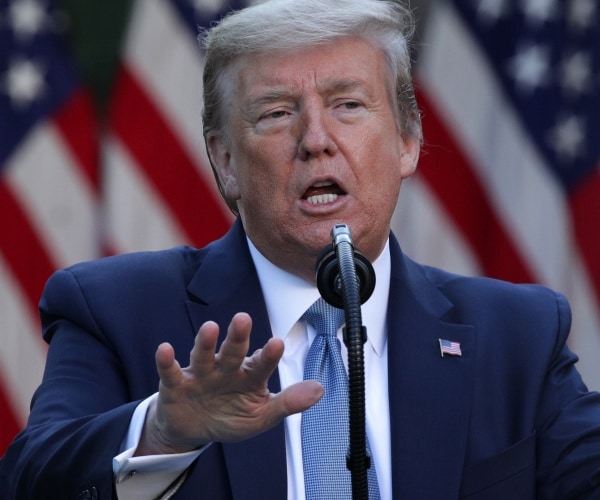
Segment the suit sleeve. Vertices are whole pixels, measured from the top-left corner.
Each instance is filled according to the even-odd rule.
[[[557,333],[553,359],[548,371],[541,400],[541,406],[538,413],[540,425],[537,429],[537,470],[538,498],[547,499],[563,498],[592,499],[600,499],[600,395],[596,392],[588,392],[575,366],[577,358],[567,347],[566,342],[571,323],[571,313],[566,299],[557,294]]]
[[[82,493],[93,491],[99,499],[114,497],[112,458],[117,455],[132,414],[139,401],[131,401],[122,361],[117,351],[98,325],[75,276],[70,271],[58,271],[48,282],[40,304],[45,339],[50,343],[43,379],[32,400],[31,412],[27,427],[14,441],[0,463],[0,497],[25,499],[40,498],[55,499],[76,498]]]

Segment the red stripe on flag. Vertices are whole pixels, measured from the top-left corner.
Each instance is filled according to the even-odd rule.
[[[18,280],[27,299],[32,317],[37,317],[38,313],[37,307],[45,282],[55,269],[50,257],[17,200],[5,182],[0,181],[0,212],[3,216],[2,230],[0,232],[0,251],[4,256],[14,275]]]
[[[94,122],[94,112],[92,102],[89,93],[80,88],[72,95],[54,115],[54,121],[68,147],[95,192],[99,188],[98,161],[98,147],[96,135],[96,126]]]
[[[600,307],[600,185],[600,164],[594,171],[575,188],[571,191],[569,200],[575,237],[596,293],[596,300]]]
[[[176,217],[193,245],[202,246],[223,235],[231,224],[219,207],[221,201],[215,198],[176,135],[163,118],[134,76],[127,68],[122,68],[112,111],[112,123],[116,132]],[[198,130],[199,138],[202,130]]]
[[[519,283],[535,281],[512,242],[500,219],[487,199],[484,189],[472,169],[469,161],[462,151],[460,145],[438,115],[424,92],[419,92],[417,97],[423,112],[423,125],[426,142],[420,161],[419,171],[442,204],[478,257],[485,275]]]

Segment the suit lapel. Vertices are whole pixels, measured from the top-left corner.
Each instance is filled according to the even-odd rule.
[[[453,307],[445,297],[425,276],[421,267],[404,258],[395,239],[391,237],[392,271],[388,312],[388,352],[393,492],[394,498],[458,498],[466,445],[472,388],[474,345],[472,327],[443,321]],[[188,286],[188,312],[194,334],[205,320],[214,320],[220,325],[222,338],[233,315],[241,310],[247,312],[254,318],[250,352],[263,346],[272,333],[260,286],[240,222],[238,221],[223,239],[210,246],[196,274]],[[283,423],[272,430],[242,442],[222,445],[235,499],[281,499],[287,496],[285,443]],[[463,355],[459,357],[440,357],[439,338],[460,342]],[[271,392],[280,392],[279,380],[276,373],[268,382]]]
[[[474,344],[472,326],[444,322],[443,317],[452,310],[452,305],[426,277],[421,267],[404,258],[394,240],[392,247],[392,276],[388,314],[388,353],[393,485],[394,498],[458,498],[467,439],[473,377]],[[439,338],[461,343],[462,356],[440,356]]]
[[[247,312],[252,316],[253,324],[249,353],[261,348],[272,335],[267,312],[259,282],[247,245],[242,226],[239,219],[226,236],[211,246],[188,287],[189,300],[187,306],[193,332],[197,332],[203,321],[212,320],[220,325],[220,339],[224,338],[229,322],[236,312]],[[271,430],[241,442],[222,444],[234,499],[281,499],[287,496],[285,441],[283,422]],[[280,382],[276,372],[269,380],[269,391],[276,393],[280,391]]]

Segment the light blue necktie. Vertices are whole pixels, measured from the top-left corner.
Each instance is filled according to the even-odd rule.
[[[346,458],[349,442],[348,378],[341,355],[340,343],[337,337],[337,331],[344,321],[344,311],[333,307],[320,298],[302,316],[318,332],[307,354],[304,371],[304,379],[318,380],[324,387],[324,396],[318,403],[302,413],[301,426],[302,446],[306,500],[350,500],[352,496],[351,475],[346,465]],[[370,498],[374,500],[380,497],[373,460],[368,472]]]

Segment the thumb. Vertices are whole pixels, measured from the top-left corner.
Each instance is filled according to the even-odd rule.
[[[324,391],[323,386],[318,382],[314,380],[306,380],[291,385],[273,397],[272,404],[273,418],[278,421],[290,415],[304,411],[316,404],[322,398]]]

